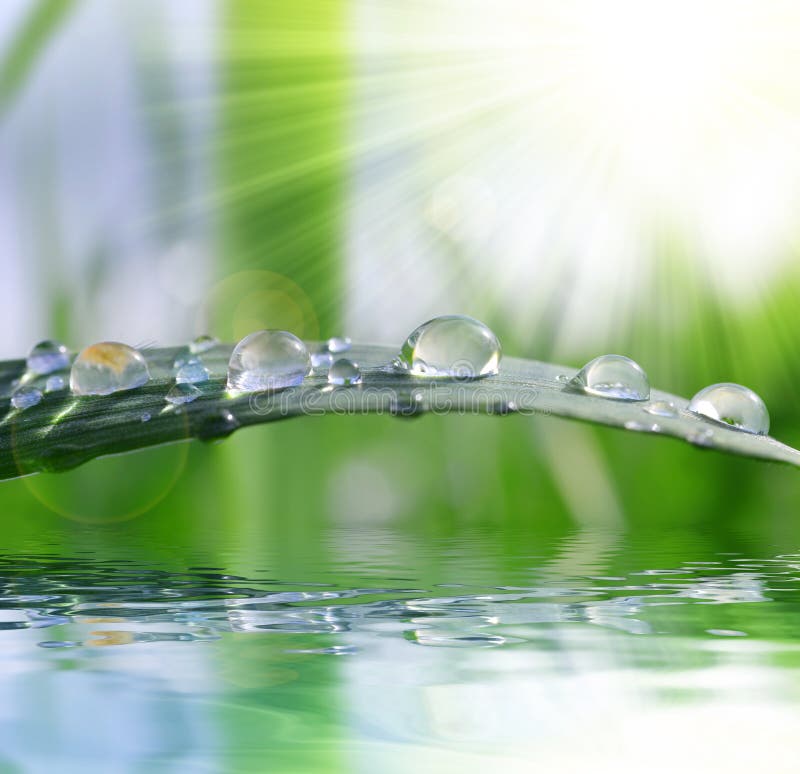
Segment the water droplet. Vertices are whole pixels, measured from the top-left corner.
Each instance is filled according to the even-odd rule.
[[[709,447],[713,446],[713,431],[707,428],[704,428],[700,430],[691,432],[687,437],[687,440],[694,445],[702,447]]]
[[[331,366],[328,373],[328,382],[335,385],[342,386],[351,386],[361,383],[362,379],[361,372],[358,365],[346,358],[342,358],[335,361]]]
[[[732,383],[722,383],[709,386],[697,393],[689,403],[688,410],[696,414],[743,431],[755,434],[765,434],[769,432],[770,420],[768,411],[763,401],[755,392],[741,385]]]
[[[235,347],[230,359],[228,369],[228,389],[246,391],[274,390],[299,385],[311,369],[311,361],[305,345],[301,340],[289,332],[273,330],[262,330],[251,334],[242,339]]]
[[[411,418],[420,416],[424,409],[424,396],[418,392],[412,392],[410,395],[406,394],[402,394],[395,397],[391,400],[389,408],[390,412],[393,416],[404,418]]]
[[[352,345],[351,339],[347,337],[333,337],[327,340],[327,348],[328,352],[336,354],[348,351]]]
[[[15,408],[23,410],[36,405],[42,400],[42,393],[39,389],[29,386],[19,388],[11,395],[11,403]]]
[[[193,340],[189,345],[189,351],[193,354],[199,354],[207,351],[219,344],[219,340],[216,338],[209,335],[200,335]]]
[[[487,413],[496,415],[503,416],[516,412],[518,408],[517,404],[512,400],[507,400],[500,398],[487,406]]]
[[[631,420],[624,423],[626,429],[638,432],[651,432],[656,433],[660,432],[661,428],[657,423],[648,423],[635,421]]]
[[[207,418],[203,423],[198,432],[198,439],[205,441],[210,441],[223,438],[229,435],[239,427],[239,422],[231,411],[227,409],[223,409],[215,414]]]
[[[327,368],[333,363],[333,356],[328,351],[313,353],[310,356],[312,366],[316,369]]]
[[[149,422],[151,418],[151,414],[147,412],[143,412],[140,418],[140,419],[142,423],[144,423]]]
[[[58,375],[53,375],[47,379],[45,387],[45,392],[52,392],[59,391],[66,388],[67,384],[65,377]]]
[[[497,374],[501,357],[500,343],[494,333],[484,324],[470,317],[461,315],[449,315],[435,318],[418,327],[408,337],[394,363],[396,368],[419,376],[471,379]]]
[[[51,340],[45,340],[36,344],[31,350],[28,355],[26,364],[29,371],[41,375],[48,374],[69,367],[70,361],[68,348],[59,342]]]
[[[651,403],[644,407],[644,411],[650,414],[663,417],[678,417],[678,410],[676,406],[672,401],[659,400]]]
[[[209,377],[209,372],[205,367],[200,360],[196,358],[192,358],[178,368],[175,379],[177,383],[198,383],[207,381]]]
[[[634,361],[624,356],[610,354],[598,357],[587,363],[571,381],[571,385],[591,395],[611,399],[633,401],[648,400],[650,393],[649,382],[643,369]]]
[[[564,374],[558,374],[556,378],[557,381],[563,383],[567,383],[570,381],[570,377],[568,375]]]
[[[201,395],[201,391],[191,383],[178,383],[172,387],[165,397],[168,402],[174,405],[179,405],[191,402]]]
[[[73,363],[70,376],[70,387],[75,395],[106,395],[135,388],[146,384],[150,377],[146,361],[140,352],[126,344],[115,342],[103,342],[89,346],[80,353]]]

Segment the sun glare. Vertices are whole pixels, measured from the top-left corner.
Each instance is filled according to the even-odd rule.
[[[496,303],[507,303],[519,287],[525,289],[524,309],[539,310],[552,302],[554,289],[571,277],[564,319],[593,334],[603,327],[583,313],[599,295],[628,305],[636,289],[652,278],[666,239],[682,245],[695,276],[734,296],[757,298],[793,256],[795,213],[800,205],[800,91],[795,73],[800,72],[800,4],[780,1],[751,2],[712,0],[439,0],[418,11],[392,9],[377,0],[364,0],[362,50],[365,78],[355,101],[370,119],[361,121],[356,146],[370,145],[370,160],[364,180],[383,149],[387,165],[402,157],[402,174],[382,184],[380,201],[366,196],[355,203],[356,263],[353,274],[371,282],[371,255],[386,248],[386,212],[410,224],[424,219],[475,256],[475,270],[480,271],[487,248],[503,268],[509,284],[496,290]],[[431,254],[431,236],[409,224],[395,250],[400,264],[409,256]],[[444,273],[427,284],[446,293],[451,281]],[[461,195],[464,180],[481,196]],[[564,337],[580,341],[580,330],[569,330]],[[375,62],[389,63],[376,77]],[[625,324],[625,315],[617,305],[618,324]],[[409,283],[408,293],[418,292],[419,282]],[[496,273],[485,281],[497,285]]]

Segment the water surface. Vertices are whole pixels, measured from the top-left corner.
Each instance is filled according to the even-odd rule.
[[[674,537],[581,529],[565,535],[543,535],[534,530],[466,530],[450,536],[431,536],[418,529],[359,527],[330,528],[303,556],[287,563],[279,550],[254,549],[237,540],[191,557],[162,544],[154,551],[146,532],[122,545],[96,540],[88,530],[71,555],[37,546],[0,556],[0,688],[5,699],[0,722],[0,771],[123,771],[479,771],[499,763],[510,771],[751,770],[768,762],[770,771],[792,771],[790,753],[797,749],[800,642],[800,546],[769,544],[744,534],[725,541],[691,533]]]

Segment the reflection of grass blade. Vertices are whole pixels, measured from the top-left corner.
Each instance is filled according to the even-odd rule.
[[[19,91],[50,39],[58,29],[75,3],[75,0],[39,0],[23,22],[20,29],[0,61],[0,117],[4,114],[15,94]]]
[[[409,416],[421,413],[499,413],[548,414],[679,438],[700,445],[736,454],[800,466],[800,452],[769,437],[756,436],[701,419],[686,411],[687,400],[654,390],[652,401],[672,401],[678,410],[676,416],[654,416],[645,412],[643,403],[608,400],[568,391],[558,377],[569,370],[537,361],[505,358],[499,375],[476,381],[448,379],[424,379],[396,373],[387,365],[395,351],[388,347],[356,346],[349,354],[362,364],[364,383],[358,387],[331,389],[324,374],[309,376],[301,386],[271,393],[231,395],[226,389],[225,375],[230,346],[220,346],[203,358],[213,377],[199,386],[201,396],[178,408],[164,401],[175,377],[171,365],[180,349],[160,349],[147,353],[153,379],[144,387],[103,397],[75,397],[65,391],[47,393],[38,405],[24,410],[11,409],[0,424],[0,478],[6,479],[33,472],[66,469],[100,456],[191,438],[211,439],[228,435],[236,428],[301,415],[383,413]],[[17,361],[0,364],[0,394],[9,395],[12,380],[22,374],[24,363]]]

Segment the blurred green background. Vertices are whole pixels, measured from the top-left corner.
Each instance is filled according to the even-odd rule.
[[[759,392],[770,409],[774,437],[800,446],[800,272],[796,255],[800,94],[792,35],[800,15],[789,3],[676,5],[653,21],[625,2],[606,3],[601,25],[587,3],[342,0],[187,0],[167,3],[88,0],[12,0],[0,8],[0,212],[2,356],[19,358],[36,340],[55,335],[76,350],[97,339],[172,346],[206,331],[230,342],[260,327],[286,328],[308,338],[339,335],[397,345],[416,324],[434,315],[458,312],[480,317],[500,335],[506,353],[575,366],[605,351],[626,354],[641,363],[657,388],[688,396],[711,382],[737,381]],[[414,422],[384,416],[304,418],[244,431],[217,445],[192,443],[97,461],[72,472],[0,484],[4,551],[117,556],[134,545],[138,561],[176,569],[203,560],[246,573],[268,556],[276,577],[304,578],[355,553],[365,562],[373,545],[342,548],[324,536],[385,527],[400,537],[391,562],[440,581],[446,573],[446,555],[416,550],[479,530],[500,573],[575,531],[609,530],[672,550],[688,534],[720,551],[762,550],[799,539],[797,475],[787,468],[716,454],[668,440],[537,417],[430,416]],[[314,690],[292,696],[323,723],[327,665],[306,661]],[[247,747],[262,731],[231,711],[228,732]],[[311,747],[296,769],[316,766]],[[482,557],[478,540],[466,556]]]
[[[576,365],[601,352],[624,352],[644,365],[654,385],[686,396],[712,381],[738,381],[755,389],[769,405],[775,437],[798,445],[798,274],[792,215],[799,175],[793,155],[774,168],[775,145],[796,130],[796,85],[787,73],[743,118],[741,105],[780,54],[758,37],[796,19],[785,6],[728,10],[722,35],[758,50],[760,61],[707,48],[712,64],[692,63],[703,89],[716,77],[734,96],[705,92],[702,107],[677,64],[640,62],[650,87],[646,94],[619,74],[613,92],[585,75],[615,42],[639,56],[649,30],[625,3],[608,6],[615,31],[586,32],[592,18],[579,2],[558,9],[502,2],[487,22],[483,4],[473,2],[457,20],[447,0],[400,9],[375,1],[170,3],[12,2],[3,10],[2,107],[4,304],[8,318],[0,343],[7,357],[20,356],[35,339],[55,334],[77,349],[98,338],[170,345],[207,330],[229,341],[260,327],[283,327],[310,338],[340,334],[398,344],[416,323],[438,313],[461,312],[481,317],[500,334],[507,353]],[[361,517],[373,506],[386,517],[448,531],[467,523],[566,525],[601,520],[673,530],[700,520],[714,531],[758,511],[777,530],[793,530],[791,472],[610,430],[520,419],[434,417],[408,424],[381,418],[309,419],[245,432],[218,446],[163,450],[99,462],[69,474],[3,484],[9,534],[35,534],[62,522],[65,513],[97,524],[131,517],[192,538],[192,524],[207,520],[258,539],[305,546],[329,519],[341,518],[336,482],[354,474],[365,488]],[[699,191],[729,185],[746,161],[750,176],[736,196],[720,194],[714,217],[751,240],[726,254],[712,237],[712,217],[700,219]],[[642,129],[675,106],[695,109],[631,149],[624,142]],[[751,127],[759,118],[772,142],[757,146]],[[558,31],[564,52],[548,52]],[[758,189],[759,174],[775,186]]]

